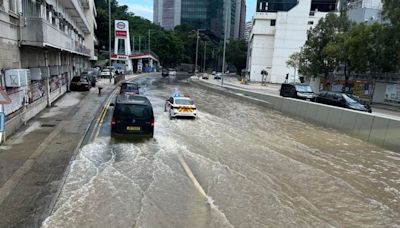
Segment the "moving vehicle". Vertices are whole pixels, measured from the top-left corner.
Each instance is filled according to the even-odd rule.
[[[216,73],[214,77],[214,79],[218,80],[222,78],[222,73],[218,72],[220,73]]]
[[[280,92],[280,96],[284,97],[288,97],[306,100],[313,101],[315,101],[317,94],[315,94],[310,86],[311,85],[299,83],[283,83],[281,86]]]
[[[202,79],[208,80],[209,78],[208,74],[206,73],[205,73],[202,75]]]
[[[116,75],[115,74],[112,70],[108,69],[103,69],[100,74],[101,77],[104,78],[110,78],[110,73],[112,78]]]
[[[187,117],[196,118],[197,116],[197,111],[196,107],[190,97],[185,97],[178,93],[166,100],[165,109],[166,112],[169,112],[169,116],[171,120],[172,119],[178,117]]]
[[[92,86],[91,80],[86,76],[82,75],[84,76],[74,76],[71,81],[70,88],[72,91],[77,90],[83,90],[90,91],[90,90]]]
[[[123,82],[120,87],[120,94],[123,95],[139,95],[140,93],[139,88],[140,90],[140,86],[136,83],[132,82]]]
[[[320,93],[316,99],[317,102],[320,103],[334,106],[346,108],[359,111],[368,112],[372,112],[372,111],[369,107],[369,109],[362,104],[358,101],[354,99],[349,95],[344,93],[336,92],[330,92],[324,91]]]
[[[154,115],[152,106],[150,102],[146,97],[142,96],[137,96],[121,95],[116,98],[115,103],[110,106],[114,106],[114,110],[111,125],[111,130],[112,136],[118,136],[141,137],[148,137],[153,138],[154,132]]]
[[[162,76],[164,77],[168,77],[169,75],[169,70],[167,69],[162,69]]]

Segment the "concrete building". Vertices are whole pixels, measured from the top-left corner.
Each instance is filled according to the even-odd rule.
[[[90,61],[97,59],[94,52],[95,39],[94,32],[97,26],[95,18],[97,13],[93,0],[0,0],[0,53],[1,85],[12,99],[12,103],[3,106],[2,110],[7,116],[8,128],[13,119],[21,116],[20,110],[29,107],[41,107],[42,102],[49,105],[67,90],[71,79],[74,75],[78,75],[86,68],[90,67]],[[13,71],[16,69],[26,69],[21,71]],[[15,76],[15,72],[23,73]],[[18,84],[11,84],[18,80]]]
[[[247,22],[246,22],[245,26],[244,35],[244,39],[247,43],[249,41],[252,28],[252,26],[253,22],[251,21]]]
[[[266,70],[269,74],[264,80],[273,83],[283,83],[287,74],[294,75],[299,75],[294,70],[288,67],[286,63],[290,55],[299,51],[304,44],[307,38],[307,31],[318,23],[320,19],[326,16],[327,12],[334,11],[338,8],[336,0],[304,0],[300,1],[294,0],[257,0],[257,6],[256,13],[252,21],[252,30],[250,35],[248,53],[248,70],[250,74],[250,80],[255,81],[262,81],[261,71]]]
[[[230,38],[240,39],[244,36],[244,32],[246,13],[246,5],[245,0],[154,0],[154,9],[153,22],[167,29],[173,29],[175,26],[183,24],[190,24],[195,28],[205,30],[218,39],[222,39],[224,37],[225,25],[225,17],[226,13],[230,14],[229,21],[228,33]]]
[[[382,15],[381,15],[383,4],[382,5],[382,0],[351,0],[353,1],[349,1],[347,8],[347,14],[350,20],[359,23],[365,22],[368,23],[382,22]]]

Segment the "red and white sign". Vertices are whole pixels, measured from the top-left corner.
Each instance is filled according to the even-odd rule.
[[[118,37],[127,37],[128,35],[129,28],[129,24],[128,21],[119,20],[115,20],[115,36]]]

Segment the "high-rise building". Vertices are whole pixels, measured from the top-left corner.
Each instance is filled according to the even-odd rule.
[[[358,23],[370,23],[381,22],[382,20],[381,12],[382,10],[382,0],[349,0],[347,6],[347,14],[350,20],[351,20]]]
[[[325,17],[327,13],[337,9],[337,0],[258,0],[257,3],[256,13],[252,21],[252,29],[250,35],[248,53],[248,60],[247,64],[250,75],[250,80],[257,81],[262,81],[261,71],[266,70],[268,73],[267,82],[280,83],[284,82],[287,74],[292,75],[298,75],[293,68],[289,68],[286,63],[290,55],[301,50],[307,38],[307,31],[318,23],[321,18]]]
[[[239,38],[243,37],[244,33],[246,6],[245,0],[154,0],[154,14],[153,19],[155,23],[167,29],[173,29],[175,26],[183,24],[189,24],[198,29],[206,30],[217,38],[220,39],[224,38],[225,24],[228,24],[227,34],[228,32],[228,38]],[[227,23],[225,23],[225,18],[227,12],[229,14]]]
[[[254,22],[250,21],[248,22],[246,22],[245,27],[244,35],[244,39],[247,43],[249,41],[252,28],[252,23]]]

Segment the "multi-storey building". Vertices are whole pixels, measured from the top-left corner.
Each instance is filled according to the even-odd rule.
[[[182,24],[189,24],[198,29],[206,30],[219,39],[224,38],[225,24],[228,24],[227,33],[229,38],[234,38],[238,39],[243,37],[245,20],[246,7],[245,0],[154,0],[154,14],[153,18],[154,22],[167,29],[172,29],[176,26]],[[225,23],[226,14],[229,14],[228,19],[228,23]]]
[[[247,64],[250,75],[250,80],[257,81],[262,81],[262,76],[261,71],[266,70],[268,73],[266,80],[273,83],[280,83],[284,82],[287,74],[291,75],[296,74],[293,69],[289,68],[286,63],[290,55],[301,50],[307,38],[307,31],[318,23],[321,18],[326,16],[327,12],[334,11],[338,8],[336,0],[258,0],[257,5],[256,13],[252,21],[252,30],[250,35],[248,53],[248,60]]]
[[[247,43],[249,40],[252,28],[253,21],[252,23],[252,21],[247,21],[249,22],[246,22],[245,26],[244,35],[244,39]]]
[[[43,103],[50,104],[67,90],[70,80],[74,75],[78,75],[86,68],[90,66],[90,60],[97,60],[94,51],[96,20],[96,8],[93,0],[0,0],[0,66],[1,86],[11,97],[12,103],[2,106],[2,110],[8,117],[8,126],[13,118],[24,108],[38,106]],[[23,69],[22,74],[16,75],[14,69]],[[14,78],[18,78],[19,83],[14,83]]]
[[[348,2],[347,7],[347,14],[350,20],[359,23],[365,22],[368,23],[382,22],[382,18],[381,14],[382,8],[382,0],[352,0]]]

